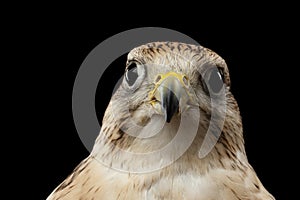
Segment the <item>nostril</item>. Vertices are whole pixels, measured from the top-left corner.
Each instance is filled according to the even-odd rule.
[[[161,75],[158,75],[155,80],[156,83],[161,80]]]
[[[183,79],[183,83],[187,86],[188,86],[188,80],[186,76],[183,76],[182,81]]]

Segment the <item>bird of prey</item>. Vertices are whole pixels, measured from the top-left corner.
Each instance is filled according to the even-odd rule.
[[[124,77],[121,84],[112,97],[104,116],[100,133],[96,140],[91,154],[77,166],[74,170],[50,195],[47,200],[56,200],[78,199],[95,200],[102,199],[109,200],[161,199],[234,200],[262,200],[275,199],[264,187],[249,163],[245,152],[242,123],[238,105],[230,89],[230,80],[229,71],[225,62],[220,56],[211,50],[200,46],[174,42],[153,42],[136,47],[128,53]]]

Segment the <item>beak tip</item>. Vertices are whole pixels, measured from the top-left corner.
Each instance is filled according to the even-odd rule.
[[[170,123],[172,117],[170,115],[166,115],[165,120],[167,123]]]
[[[177,106],[179,106],[178,101],[174,101],[177,103],[173,104],[171,102],[171,105],[168,105],[165,109],[164,107],[165,113],[165,121],[168,123],[170,123],[175,113],[177,113],[179,111],[179,107]]]

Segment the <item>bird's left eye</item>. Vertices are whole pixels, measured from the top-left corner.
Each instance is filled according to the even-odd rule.
[[[217,94],[220,92],[224,85],[224,79],[223,74],[221,69],[217,67],[213,67],[207,71],[205,75],[205,79],[203,83],[204,85],[204,89],[205,89],[207,93]]]
[[[129,65],[126,71],[125,78],[129,86],[131,86],[135,83],[138,78],[138,72],[137,65],[134,63],[133,63]]]

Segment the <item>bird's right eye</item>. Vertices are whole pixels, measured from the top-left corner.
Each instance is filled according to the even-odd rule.
[[[138,78],[138,71],[136,63],[133,63],[129,65],[126,71],[125,76],[126,81],[128,84],[130,86],[134,85],[134,84]]]

